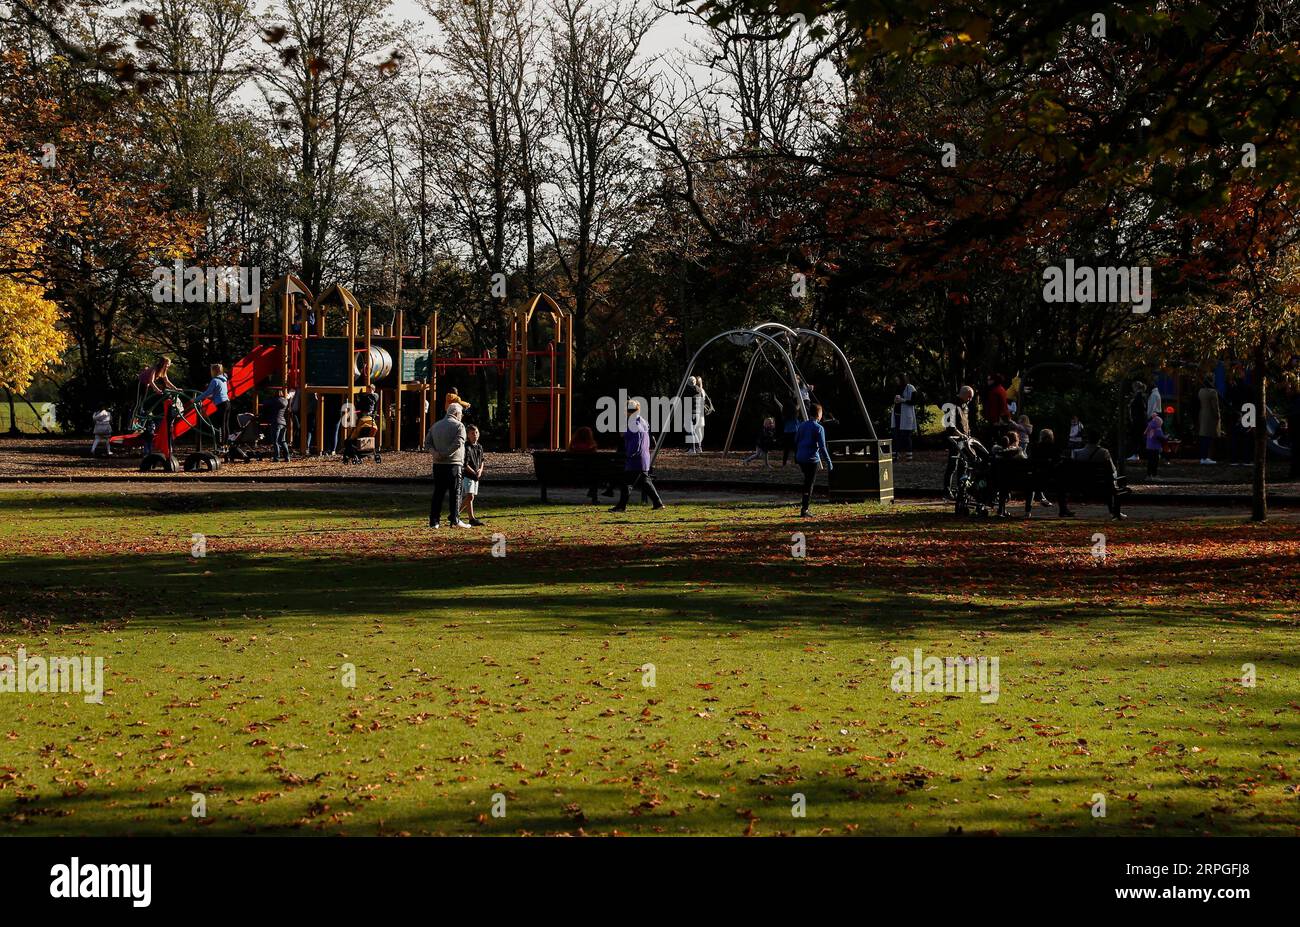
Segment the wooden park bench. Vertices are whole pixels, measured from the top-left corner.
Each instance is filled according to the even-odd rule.
[[[552,487],[576,487],[586,490],[608,484],[617,485],[622,476],[626,459],[622,453],[602,451],[580,453],[565,451],[539,451],[532,452],[535,475],[540,487],[542,502],[548,501],[548,489]]]

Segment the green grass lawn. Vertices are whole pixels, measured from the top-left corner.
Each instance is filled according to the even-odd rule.
[[[19,429],[23,432],[30,434],[37,434],[42,432],[41,418],[25,403],[20,400],[15,403],[15,415]],[[11,425],[11,418],[8,403],[0,397],[0,434],[7,433]],[[38,404],[43,408],[45,404]]]
[[[428,531],[426,496],[388,488],[361,493],[273,491],[169,494],[0,494],[0,653],[103,656],[107,691],[100,706],[72,693],[0,693],[0,834],[338,833],[907,834],[1295,834],[1300,831],[1300,653],[1296,646],[1300,533],[1292,522],[1253,527],[1234,520],[962,523],[934,510],[824,507],[811,523],[792,518],[790,507],[742,499],[614,515],[587,506],[497,501],[486,529]],[[999,658],[999,695],[894,692],[890,661],[917,648],[927,656]],[[794,531],[806,534],[806,557],[791,556]],[[191,557],[192,534],[206,535],[206,557]],[[194,792],[206,798],[206,818],[190,816]],[[1106,533],[1107,559],[1092,556],[1097,531]],[[492,556],[492,532],[505,535],[505,557]],[[1257,686],[1242,686],[1243,664],[1256,666]],[[792,816],[793,795],[805,796],[806,817]],[[1092,814],[1095,795],[1105,795],[1106,816]],[[505,817],[493,817],[494,795],[504,796]]]

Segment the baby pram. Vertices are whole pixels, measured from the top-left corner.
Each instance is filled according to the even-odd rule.
[[[344,442],[341,455],[343,463],[361,463],[364,455],[373,454],[376,462],[380,460],[377,443],[379,432],[374,417],[370,415],[361,415],[358,419],[356,425],[350,429]]]
[[[235,418],[235,426],[229,439],[226,457],[227,462],[245,462],[252,459],[263,460],[271,448],[265,442],[265,433],[262,426],[257,420],[256,416],[250,413],[240,413]]]
[[[977,514],[986,516],[996,503],[996,494],[992,478],[993,455],[978,441],[964,435],[956,435],[949,438],[957,447],[957,463],[952,479],[952,491],[955,498],[955,515]]]

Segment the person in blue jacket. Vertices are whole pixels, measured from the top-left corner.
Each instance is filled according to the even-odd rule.
[[[819,404],[813,403],[809,408],[810,418],[799,424],[796,433],[796,460],[803,473],[803,490],[800,517],[812,517],[809,508],[812,491],[820,464],[823,459],[829,472],[833,466],[827,447],[824,428],[821,424],[823,410]]]
[[[663,509],[664,505],[649,473],[651,460],[649,424],[640,415],[640,404],[634,400],[627,405],[628,420],[624,438],[624,446],[626,458],[624,477],[621,483],[619,501],[608,511],[615,512],[625,512],[629,497],[629,491],[632,486],[637,486],[651,499],[653,510]]]
[[[211,378],[207,388],[196,398],[196,405],[201,409],[205,399],[211,399],[216,408],[214,414],[210,419],[216,428],[218,444],[225,444],[229,436],[230,410],[228,379],[221,364],[212,364],[210,368]]]

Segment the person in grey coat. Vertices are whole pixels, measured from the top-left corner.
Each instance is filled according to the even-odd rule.
[[[461,421],[462,411],[460,404],[452,403],[447,407],[446,415],[430,428],[426,437],[426,445],[432,449],[433,457],[432,472],[434,483],[429,522],[431,528],[440,528],[441,505],[444,497],[449,497],[450,523],[452,527],[466,527],[459,519],[461,481],[466,441],[466,430]]]

